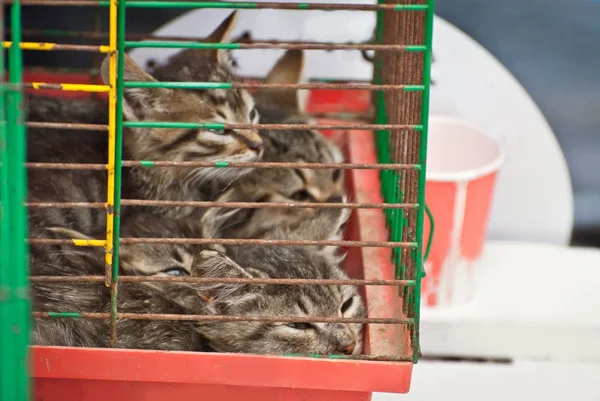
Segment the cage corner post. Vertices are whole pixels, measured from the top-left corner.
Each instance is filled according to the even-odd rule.
[[[0,400],[29,401],[31,392],[29,378],[29,355],[28,346],[30,323],[30,304],[28,286],[28,272],[27,217],[25,205],[27,190],[25,165],[26,137],[22,99],[22,82],[23,68],[21,44],[21,0],[14,0],[10,8],[11,18],[11,41],[8,60],[8,83],[4,72],[5,60],[3,47],[0,53],[0,135],[0,194],[0,356]],[[4,3],[0,1],[0,8],[4,14]],[[0,22],[6,21],[3,14]]]

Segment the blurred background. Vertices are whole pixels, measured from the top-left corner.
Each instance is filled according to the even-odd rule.
[[[596,155],[600,150],[600,114],[597,109],[600,102],[600,54],[597,50],[600,38],[600,2],[579,0],[506,0],[498,3],[485,0],[443,0],[436,3],[436,14],[473,38],[502,63],[529,93],[549,123],[557,139],[568,165],[573,193],[573,219],[572,244],[600,247],[600,158]],[[52,30],[64,30],[66,20],[70,30],[87,30],[98,29],[105,32],[107,28],[102,9],[89,7],[56,8],[50,7],[24,7],[25,40],[57,40],[59,36],[52,36]],[[31,66],[42,66],[90,68],[99,64],[99,55],[82,53],[54,52],[25,52],[25,62]],[[182,15],[187,10],[167,9],[129,9],[128,14],[128,33],[148,33]],[[535,160],[538,169],[544,170],[544,156],[532,151],[530,157]],[[549,192],[537,201],[542,204],[554,196],[562,196]],[[69,38],[69,43],[90,43],[88,38]],[[45,29],[45,34],[28,33],[28,28]],[[523,205],[525,209],[537,205]],[[461,64],[470,60],[459,60]],[[102,37],[98,43],[106,41]]]

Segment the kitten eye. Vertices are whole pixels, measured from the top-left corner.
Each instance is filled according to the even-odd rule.
[[[209,132],[219,135],[221,135],[225,134],[225,130],[221,129],[208,129]]]
[[[337,181],[341,176],[341,169],[337,169],[333,171],[333,175],[332,176],[333,181]]]
[[[315,200],[313,196],[305,190],[300,190],[298,191],[297,191],[291,195],[291,199],[298,201],[313,201]]]
[[[250,112],[249,115],[249,119],[252,121],[257,117],[258,113],[256,109],[257,108],[253,108]]]
[[[353,297],[351,298],[350,298],[343,303],[340,309],[340,310],[343,316],[348,310],[352,306],[354,297]]]
[[[187,276],[188,272],[184,269],[180,267],[170,267],[166,269],[164,269],[161,273],[164,275],[178,277],[183,276]]]
[[[312,324],[308,323],[287,323],[286,326],[296,330],[307,330],[314,329],[314,327]]]

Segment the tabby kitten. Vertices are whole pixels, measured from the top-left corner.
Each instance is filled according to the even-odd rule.
[[[219,315],[278,317],[333,317],[358,318],[366,316],[366,309],[356,287],[351,285],[289,285],[207,284],[198,288],[209,302],[194,309],[191,304],[183,305],[193,313],[205,313]],[[358,323],[256,322],[219,322],[198,322],[197,329],[212,350],[224,352],[243,352],[277,354],[341,354],[358,355],[363,351],[363,325]],[[196,256],[192,269],[194,275],[205,277],[308,279],[348,279],[347,275],[338,267],[342,256],[335,255],[335,249],[320,249],[316,247],[288,246],[228,246],[225,254],[205,249]],[[303,228],[306,232],[271,232],[266,238],[278,238],[289,236],[305,237],[310,232],[323,239],[336,238],[349,213],[340,209],[322,209],[327,216],[314,216],[304,222]]]
[[[218,200],[225,201],[287,202],[345,202],[344,174],[342,169],[292,169],[291,168],[255,170],[234,183]],[[275,162],[340,163],[343,159],[340,149],[315,130],[261,130],[260,134],[264,141],[265,149],[262,161]],[[236,215],[236,219],[224,225],[223,236],[231,238],[253,238],[260,237],[273,228],[282,225],[293,227],[315,213],[317,209],[309,208],[283,209],[275,208],[262,208],[260,209],[245,209]],[[298,94],[294,89],[271,89],[256,92],[255,96],[262,123],[305,124],[314,123],[312,119],[302,115]],[[303,52],[298,50],[288,50],[276,64],[266,78],[266,83],[301,83],[304,60]]]
[[[363,317],[367,314],[356,287],[348,285],[282,285],[160,283],[137,284],[122,282],[119,286],[119,310],[123,312],[275,317],[279,316],[316,317]],[[204,322],[121,320],[118,325],[118,347],[175,350],[211,350],[223,352],[243,352],[267,354],[360,354],[363,346],[362,325],[353,323],[298,323],[222,321]],[[120,271],[124,275],[168,275],[213,278],[272,278],[347,279],[346,274],[338,267],[337,260],[312,247],[267,247],[251,246],[229,247],[226,251],[197,247],[198,252],[190,264],[193,247],[176,245],[148,245],[121,245]],[[110,291],[101,284],[34,283],[32,289],[35,310],[59,312],[106,312],[110,310]],[[35,319],[33,343],[43,345],[108,347],[109,322],[100,320],[72,319]],[[103,274],[103,250],[95,248],[61,248],[60,252],[42,252],[41,248],[32,253],[32,274],[86,275]],[[134,233],[146,237],[191,237],[199,235],[178,223],[145,217],[127,220],[123,226],[124,237]],[[343,219],[325,227],[320,219],[312,219],[313,230],[320,230],[325,237],[335,236]],[[87,237],[62,228],[52,228],[50,232],[58,238]]]
[[[129,348],[195,351],[204,350],[203,340],[196,331],[192,322],[121,320],[118,324],[118,347]],[[195,248],[189,245],[157,244],[131,245],[120,246],[120,274],[125,275],[158,276],[179,276],[190,275]],[[32,282],[31,287],[34,310],[53,312],[110,312],[110,290],[101,283],[46,283]],[[104,252],[102,248],[87,247],[31,245],[31,273],[33,277],[41,275],[104,275]],[[101,347],[109,347],[109,321],[94,319],[40,319],[34,319],[33,343],[39,345]],[[189,299],[171,300],[181,294],[180,287],[165,283],[145,283],[141,284],[122,282],[119,286],[118,308],[120,312],[181,314],[185,312],[179,304],[197,302],[192,292]],[[151,216],[137,216],[124,222],[122,232],[124,236],[160,237],[164,236],[180,238],[196,235],[191,228],[184,224],[158,219]],[[68,228],[55,227],[46,230],[48,235],[61,239],[79,238],[88,239],[85,235]]]
[[[256,130],[223,130],[167,128],[126,128],[123,133],[123,159],[128,160],[149,160],[186,162],[209,161],[255,161],[260,159],[263,151],[263,141]],[[258,116],[252,97],[244,90],[207,90],[195,91],[179,89],[147,88],[124,88],[123,111],[126,120],[135,122],[170,121],[197,123],[211,122],[256,124]],[[122,192],[124,197],[136,199],[200,200],[198,187],[210,181],[225,185],[250,170],[188,167],[157,167],[153,168],[125,168]],[[60,131],[39,128],[31,129],[28,142],[30,162],[106,163],[108,156],[106,134],[76,130]],[[29,173],[33,183],[29,193],[30,201],[106,201],[106,173],[99,171],[57,171],[49,174],[47,170],[37,170]],[[87,100],[41,99],[29,98],[29,120],[50,122],[61,121],[102,124],[107,124],[107,103],[101,100]],[[169,81],[206,81],[215,80],[230,81],[232,77],[227,66],[224,54],[220,51],[206,50],[196,64],[187,68],[163,71],[162,76]],[[96,210],[76,211],[78,223],[72,227],[72,217],[50,216],[47,222],[45,212],[39,211],[32,221],[41,226],[64,225],[88,232],[87,228],[104,223],[104,217]],[[129,56],[124,56],[124,82],[137,82],[152,83],[157,81],[136,64]],[[154,208],[154,211],[172,217],[183,217],[192,212],[193,208]],[[230,29],[235,19],[233,14],[215,31],[217,36]],[[102,77],[108,83],[108,57],[102,65]],[[73,107],[64,106],[72,101]]]

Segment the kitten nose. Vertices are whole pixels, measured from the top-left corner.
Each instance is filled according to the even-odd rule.
[[[250,135],[246,134],[247,135],[231,130],[231,135],[235,137],[246,145],[249,149],[253,150],[258,154],[262,153],[263,147],[264,147],[262,138],[257,134]]]
[[[343,347],[342,351],[347,355],[351,355],[354,351],[356,346],[356,341],[355,343],[354,341],[349,344]]]
[[[263,150],[263,143],[258,141],[253,141],[249,140],[247,143],[247,145],[251,150],[255,150],[258,154],[259,153]]]
[[[330,203],[343,203],[343,196],[339,195],[333,195],[327,199],[327,202]]]

